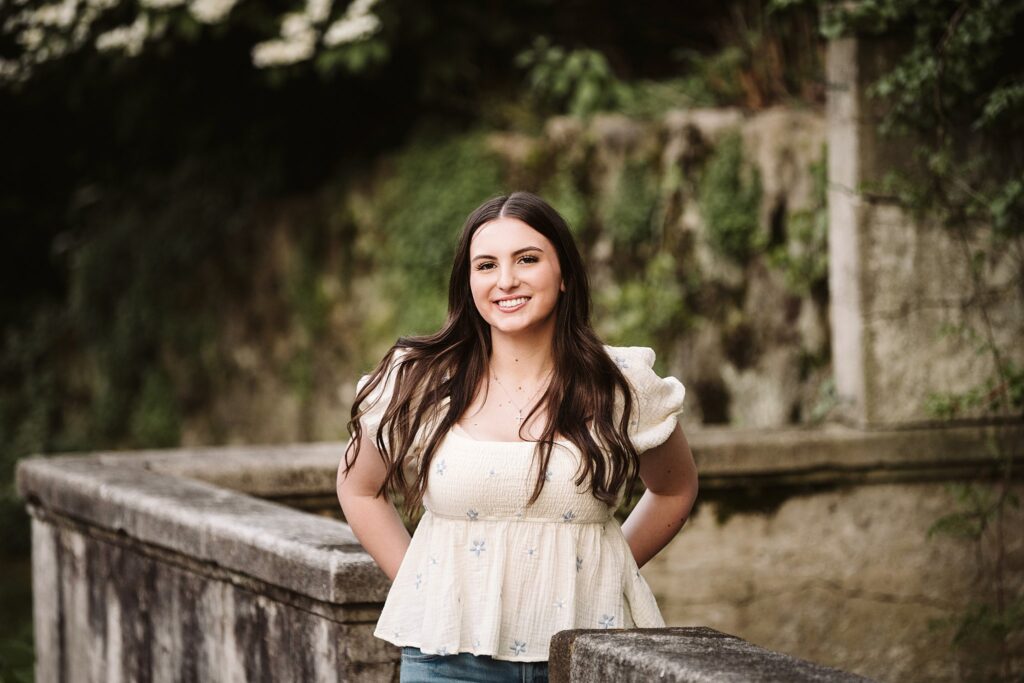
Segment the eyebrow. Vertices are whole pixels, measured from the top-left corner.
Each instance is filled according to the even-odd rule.
[[[528,251],[539,251],[543,252],[543,249],[533,246],[528,246],[523,248],[519,249],[512,253],[512,256],[518,256],[518,255]],[[489,255],[478,255],[472,258],[473,261],[486,258],[487,259],[496,259],[496,257]]]

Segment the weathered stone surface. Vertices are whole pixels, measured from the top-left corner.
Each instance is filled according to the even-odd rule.
[[[960,681],[951,630],[931,628],[930,620],[953,617],[972,603],[986,598],[991,577],[977,571],[977,549],[969,542],[938,535],[928,539],[928,527],[955,507],[953,497],[941,483],[914,483],[870,485],[792,494],[787,500],[771,500],[779,494],[769,486],[728,497],[710,492],[681,534],[642,570],[657,598],[667,623],[674,626],[704,625],[732,634],[769,648],[885,681]],[[1008,509],[1005,553],[1009,591],[1024,590],[1024,513]],[[979,548],[983,556],[994,557],[993,546]],[[1014,489],[1024,495],[1024,483]]]
[[[100,683],[123,681],[397,681],[397,650],[371,636],[376,614],[364,622],[339,622],[224,581],[149,556],[138,542],[127,538],[116,544],[71,529],[33,520],[33,552],[37,562],[47,560],[47,566],[36,565],[34,589],[36,593],[37,680]]]
[[[601,681],[641,682],[660,681],[683,683],[771,682],[786,683],[817,682],[855,683],[869,679],[764,649],[738,638],[707,628],[672,628],[617,631],[563,631],[552,638],[552,652],[556,653],[549,665],[550,680],[554,683]]]
[[[147,463],[146,456],[112,462],[110,458],[63,456],[23,460],[18,467],[18,486],[22,497],[74,518],[234,570],[325,602],[382,602],[390,584],[359,544],[347,526],[329,519],[300,512],[196,480],[158,473],[159,457]]]

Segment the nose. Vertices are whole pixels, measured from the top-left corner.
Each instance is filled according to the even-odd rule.
[[[503,290],[508,290],[513,288],[518,285],[518,278],[517,278],[513,267],[505,267],[500,270],[498,283],[498,287]]]

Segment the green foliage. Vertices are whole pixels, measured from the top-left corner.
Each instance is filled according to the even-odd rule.
[[[676,260],[670,253],[660,252],[649,260],[639,277],[626,281],[623,285],[616,284],[598,292],[596,300],[600,334],[612,345],[631,345],[648,346],[658,349],[664,348],[681,334],[689,325],[690,316],[686,305],[685,290],[678,273]]]
[[[554,113],[567,113],[575,116],[586,117],[598,111],[616,109],[628,96],[626,89],[613,74],[604,56],[599,51],[588,49],[578,49],[570,50],[553,44],[545,37],[541,36],[536,39],[531,47],[517,55],[515,62],[517,66],[528,70],[527,79],[529,92],[541,106]]]
[[[653,218],[658,200],[658,187],[649,161],[628,161],[622,168],[614,191],[602,199],[600,206],[605,232],[610,235],[617,246],[622,247],[649,242],[653,235]]]
[[[758,230],[761,189],[759,174],[755,170],[744,166],[742,137],[737,133],[732,133],[721,139],[705,168],[700,181],[698,201],[707,229],[710,244],[716,251],[741,263],[745,262],[752,254],[764,247],[763,233]]]
[[[712,25],[710,34],[719,47],[714,53],[680,48],[674,55],[682,62],[683,88],[695,106],[740,106],[755,110],[788,101],[819,102],[823,99],[823,42],[818,34],[816,12],[810,8],[791,3],[765,2],[758,0],[740,1],[723,5],[723,15]]]
[[[589,199],[581,188],[572,165],[560,159],[556,163],[556,169],[540,188],[540,194],[561,214],[568,224],[575,237],[579,240],[583,229],[590,219],[591,212]]]
[[[166,374],[157,367],[146,372],[137,400],[130,413],[129,432],[134,442],[152,447],[170,447],[177,446],[180,440],[181,422],[181,408],[173,386]]]
[[[26,588],[31,582],[31,566],[28,556],[12,561],[0,560],[0,604],[4,605],[5,618],[0,627],[0,681],[7,683],[31,683],[33,679],[34,662],[33,641],[33,624],[31,619],[19,619],[11,617],[21,614],[31,615],[31,594]]]
[[[736,104],[743,102],[744,96],[741,74],[748,61],[747,55],[743,49],[733,44],[716,53],[708,55],[695,50],[687,50],[680,53],[684,63],[684,67],[688,74],[682,81],[681,85],[683,90],[695,106],[718,106]]]
[[[457,238],[466,216],[487,197],[501,194],[503,190],[500,164],[497,158],[487,150],[483,132],[437,137],[425,135],[418,137],[395,158],[393,173],[381,192],[380,223],[382,233],[382,253],[377,263],[388,285],[389,297],[397,308],[394,312],[394,329],[397,334],[424,333],[437,329],[444,320],[447,306],[447,282]]]
[[[811,173],[814,183],[814,205],[808,209],[792,212],[788,215],[786,242],[771,249],[768,253],[769,264],[782,271],[788,288],[795,293],[806,296],[818,285],[826,281],[828,274],[828,223],[826,163],[827,156],[823,150],[821,159],[811,165]]]

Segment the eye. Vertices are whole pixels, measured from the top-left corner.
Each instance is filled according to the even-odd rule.
[[[539,257],[532,255],[523,255],[520,260],[525,263],[535,263],[539,262]]]
[[[493,265],[493,262],[488,262],[487,261],[479,263],[475,266],[475,270],[481,271],[486,270],[490,270]]]

